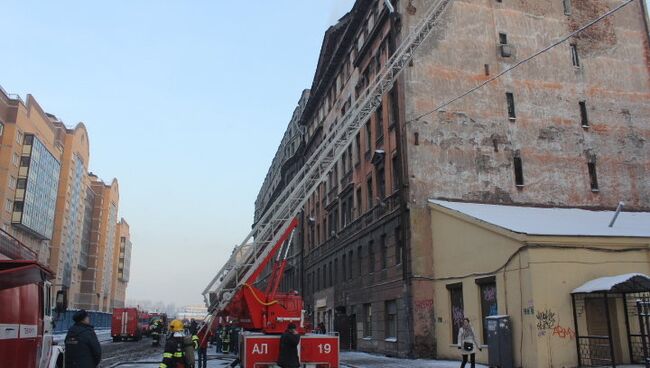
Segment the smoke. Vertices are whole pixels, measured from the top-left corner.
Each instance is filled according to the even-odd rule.
[[[326,1],[330,1],[331,3],[330,11],[328,21],[328,25],[332,25],[336,24],[339,19],[352,8],[355,0],[324,0]]]

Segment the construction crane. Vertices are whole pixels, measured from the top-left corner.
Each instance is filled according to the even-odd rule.
[[[318,147],[270,206],[242,242],[234,250],[232,255],[204,290],[203,296],[211,314],[216,315],[247,309],[242,306],[243,290],[255,291],[256,302],[269,303],[269,295],[252,288],[257,277],[283,245],[288,235],[297,224],[297,218],[309,197],[316,191],[319,185],[335,167],[337,161],[353,141],[360,129],[380,104],[382,96],[392,89],[399,75],[410,62],[418,48],[431,33],[452,0],[434,0],[414,28],[404,39],[364,92],[359,95],[353,105],[347,111],[338,125],[334,126],[331,135]],[[267,318],[261,332],[275,332],[288,324],[295,316],[295,310],[290,310],[290,316],[275,315],[274,319]],[[273,283],[279,282],[277,272],[275,267],[271,278]],[[392,5],[387,7],[391,13],[395,10]]]

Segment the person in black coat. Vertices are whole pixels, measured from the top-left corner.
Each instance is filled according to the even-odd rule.
[[[69,330],[65,338],[65,368],[96,368],[99,364],[101,360],[101,347],[94,330],[94,328],[90,323],[89,314],[84,310],[79,310],[72,316],[75,323]]]
[[[298,368],[301,366],[298,354],[298,347],[300,340],[300,335],[297,333],[295,324],[291,323],[288,326],[286,331],[281,335],[280,342],[280,352],[277,364],[282,368]]]

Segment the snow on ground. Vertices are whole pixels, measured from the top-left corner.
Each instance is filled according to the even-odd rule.
[[[149,368],[158,367],[162,359],[162,354],[157,354],[147,358],[141,359],[137,363],[129,364],[120,364],[114,368]],[[221,368],[228,367],[232,360],[228,360],[216,359],[218,357],[216,356],[207,355],[209,359],[212,358],[211,360],[208,360],[208,368]]]
[[[95,332],[97,336],[100,343],[104,343],[112,341],[111,333],[111,329],[95,329]],[[65,339],[66,333],[61,333],[63,334],[57,334],[53,335],[54,341],[58,343],[62,343]]]
[[[419,359],[415,360],[391,358],[388,357],[358,352],[341,352],[341,363],[346,366],[354,368],[394,368],[398,367],[421,368],[456,368],[460,367],[460,361],[453,361],[431,360]],[[475,366],[478,367],[485,368],[485,366],[478,364]]]

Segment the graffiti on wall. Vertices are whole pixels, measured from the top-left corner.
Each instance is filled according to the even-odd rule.
[[[456,306],[455,305],[452,309],[452,313],[453,321],[456,326],[462,326],[464,318],[464,313],[463,309]]]
[[[424,300],[416,300],[414,303],[415,308],[416,312],[425,311],[431,310],[433,307],[433,300],[431,299],[428,299]]]
[[[553,334],[551,335],[564,339],[575,339],[576,335],[575,331],[572,329],[558,325],[553,328]]]

